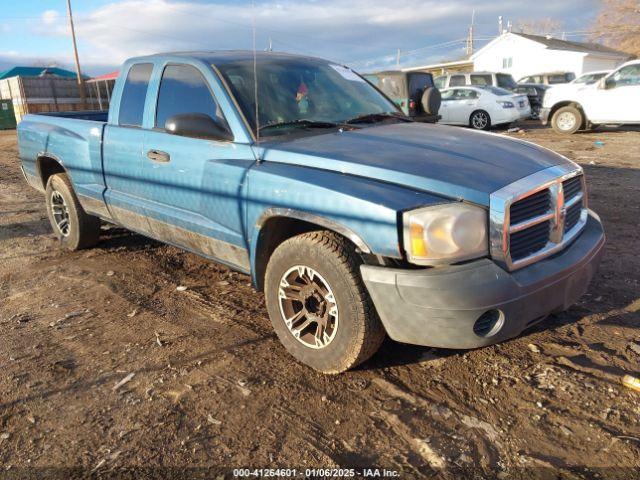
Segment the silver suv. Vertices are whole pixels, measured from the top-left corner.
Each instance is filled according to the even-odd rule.
[[[510,90],[514,90],[518,86],[514,79],[510,74],[489,72],[469,72],[465,73],[453,73],[444,75],[437,77],[434,81],[435,86],[439,89],[461,86],[491,86],[498,87]]]

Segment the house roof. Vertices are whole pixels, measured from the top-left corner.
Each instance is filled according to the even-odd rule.
[[[485,51],[496,43],[511,35],[517,36],[544,45],[547,49],[577,52],[590,54],[612,56],[618,57],[622,59],[628,59],[632,57],[630,54],[599,44],[595,43],[568,41],[546,36],[537,35],[514,32],[506,32],[494,39],[471,56],[472,60],[478,57],[480,53]]]
[[[41,76],[46,74],[66,78],[75,78],[77,73],[57,67],[39,67],[17,66],[10,69],[0,72],[0,79],[10,78],[15,76],[34,77]]]
[[[119,74],[119,70],[117,70],[112,72],[98,76],[92,78],[88,80],[88,83],[99,81],[113,80],[117,79],[117,78]]]
[[[574,51],[586,53],[599,53],[621,55],[619,56],[630,57],[630,55],[624,52],[596,43],[568,41],[546,36],[514,32],[510,32],[513,34],[545,45],[547,48],[555,50],[561,50]]]

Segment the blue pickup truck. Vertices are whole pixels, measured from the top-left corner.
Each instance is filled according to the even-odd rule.
[[[512,338],[551,313],[566,309],[584,293],[600,261],[605,236],[598,216],[587,208],[586,182],[581,168],[561,155],[524,141],[459,128],[413,122],[378,89],[347,67],[321,59],[268,52],[227,51],[160,54],[127,60],[114,88],[109,112],[27,115],[18,127],[20,157],[26,182],[46,194],[47,211],[55,234],[67,249],[86,248],[98,243],[101,222],[110,222],[201,255],[251,275],[255,288],[264,292],[269,316],[282,345],[298,360],[324,373],[340,373],[370,358],[386,335],[400,342],[446,348],[475,348]]]

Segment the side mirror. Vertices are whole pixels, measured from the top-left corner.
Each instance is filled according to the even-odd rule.
[[[599,80],[598,87],[600,89],[610,89],[615,87],[615,82],[613,79],[607,78],[603,78]]]
[[[177,135],[196,138],[215,140],[228,141],[233,140],[233,136],[226,125],[222,125],[219,121],[204,113],[186,113],[170,116],[165,123],[165,130],[170,133]]]

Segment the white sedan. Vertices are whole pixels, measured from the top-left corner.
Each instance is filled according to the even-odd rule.
[[[487,130],[493,125],[508,124],[520,119],[529,118],[531,111],[527,95],[519,95],[501,88],[489,86],[478,87],[472,86],[461,86],[441,90],[442,101],[439,113],[442,117],[440,123],[456,125],[467,125],[476,129]]]

